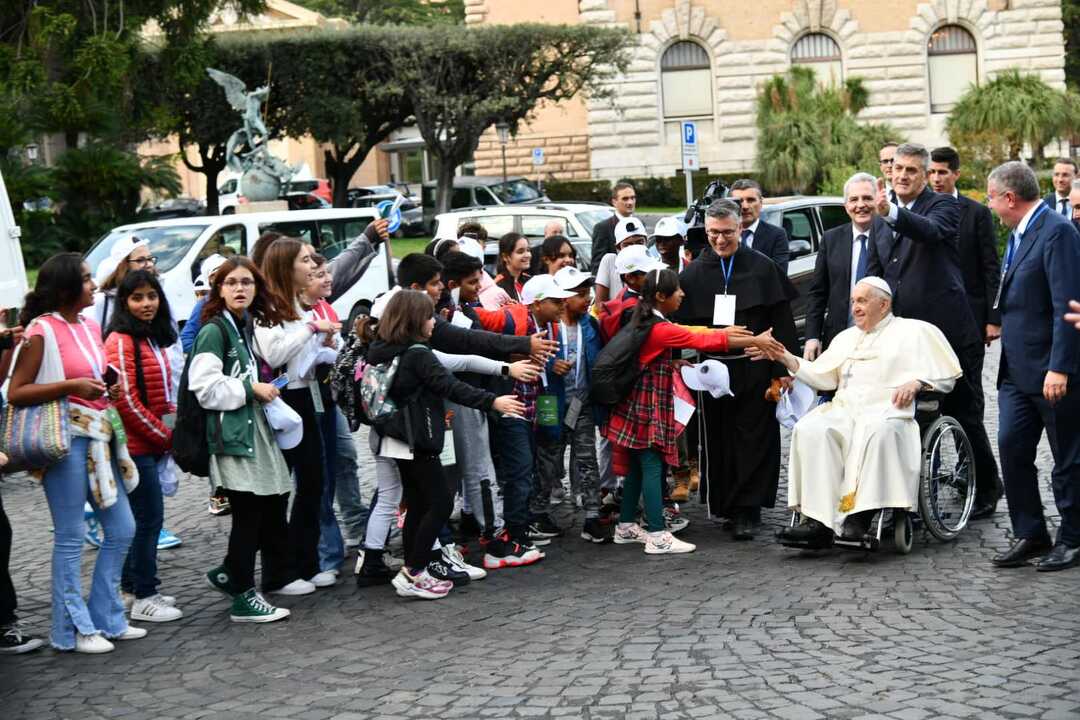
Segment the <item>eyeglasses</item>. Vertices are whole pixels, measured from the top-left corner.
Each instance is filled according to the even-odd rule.
[[[141,267],[144,267],[148,265],[156,265],[158,258],[157,256],[147,256],[141,258],[129,260],[129,265]]]
[[[248,289],[255,285],[255,280],[248,278],[238,280],[236,279],[227,279],[223,281],[223,286],[234,290],[237,286]]]
[[[706,230],[706,235],[711,238],[714,238],[722,236],[728,239],[738,237],[738,229],[732,229],[730,230]]]
[[[890,167],[893,163],[893,159],[879,159],[879,164],[882,165],[890,165]]]

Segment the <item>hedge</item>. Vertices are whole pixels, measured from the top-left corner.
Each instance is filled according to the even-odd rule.
[[[626,178],[635,186],[638,206],[663,207],[685,207],[685,178],[681,175],[669,177]],[[554,201],[590,201],[608,203],[611,198],[611,189],[615,182],[609,180],[563,181],[544,181],[544,192]],[[717,174],[695,173],[693,177],[693,187],[695,196],[699,196],[709,182],[719,179],[725,184],[730,186],[735,180],[742,178],[754,178],[754,174]]]

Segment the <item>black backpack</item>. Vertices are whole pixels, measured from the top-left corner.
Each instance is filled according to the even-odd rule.
[[[172,455],[178,467],[189,474],[208,478],[211,452],[207,440],[208,417],[212,417],[216,428],[216,447],[221,448],[221,424],[216,413],[208,413],[199,403],[193,391],[188,389],[189,367],[195,355],[193,351],[187,358],[181,377],[177,400],[177,415],[172,437]],[[216,326],[228,343],[229,335],[223,321],[219,316],[209,321]]]
[[[647,339],[652,328],[660,320],[654,315],[650,315],[640,322],[636,323],[632,321],[621,329],[604,347],[597,356],[591,375],[590,399],[594,404],[607,407],[614,406],[630,394],[642,370],[638,360],[640,350]]]

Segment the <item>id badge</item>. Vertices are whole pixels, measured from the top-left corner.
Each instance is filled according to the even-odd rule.
[[[558,401],[556,396],[552,395],[539,395],[536,400],[536,421],[539,426],[546,427],[558,427]]]
[[[564,425],[572,430],[576,427],[583,403],[579,396],[574,396],[570,402],[564,420]]]
[[[120,416],[117,410],[113,407],[109,407],[106,412],[106,416],[113,430],[114,436],[118,443],[126,445],[127,443],[126,433]]]
[[[323,402],[318,384],[312,383],[308,385],[312,398],[314,407],[316,414],[323,414],[325,411]]]
[[[168,413],[163,415],[161,419],[166,428],[174,431],[177,417],[176,413]]]
[[[735,324],[736,295],[718,294],[714,298],[713,326],[730,326]]]

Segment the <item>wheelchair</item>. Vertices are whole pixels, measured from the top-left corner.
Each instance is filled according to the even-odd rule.
[[[853,539],[835,536],[832,545],[844,548],[875,552],[889,543],[898,554],[908,554],[912,550],[916,527],[921,526],[940,542],[953,541],[966,527],[973,509],[976,492],[976,476],[974,456],[970,440],[957,420],[940,412],[942,393],[921,393],[916,398],[915,419],[920,429],[922,452],[917,512],[896,508],[880,508],[870,524],[870,531],[861,538]],[[808,549],[809,545],[784,540],[786,547]],[[800,513],[794,512],[789,526],[794,527],[801,521]]]

